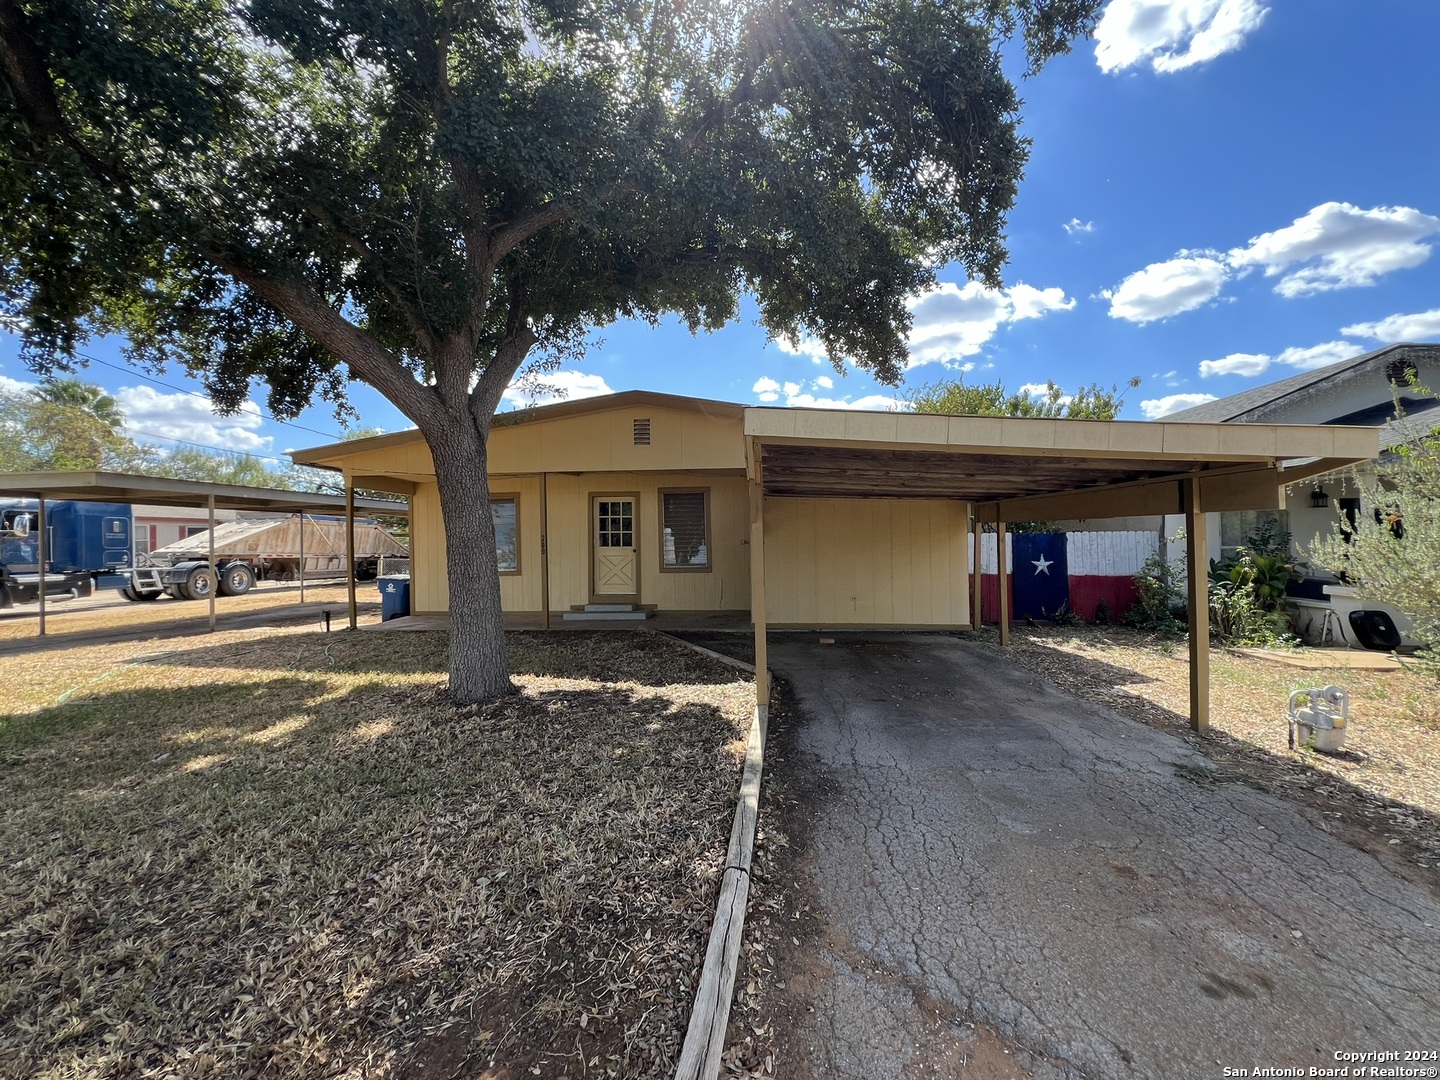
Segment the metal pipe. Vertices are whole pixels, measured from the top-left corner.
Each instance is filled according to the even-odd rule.
[[[219,575],[215,557],[215,531],[216,527],[214,494],[210,493],[207,498],[209,531],[208,550],[208,560],[212,580],[209,595],[209,630],[212,634],[216,629],[216,594],[218,590]]]
[[[305,544],[306,514],[302,511],[300,515],[299,558],[299,583],[300,595],[299,602],[303,605],[306,599],[305,576]]]
[[[47,528],[44,492],[38,494],[38,512],[37,516],[38,534],[37,548],[38,592],[38,637],[46,636],[46,565],[50,546],[47,541]]]
[[[346,550],[346,573],[347,577],[349,630],[357,630],[358,622],[355,571],[355,554],[356,546],[354,526],[354,489],[348,474],[345,479]]]

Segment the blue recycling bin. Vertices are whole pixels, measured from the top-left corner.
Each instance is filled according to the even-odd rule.
[[[407,575],[388,575],[377,578],[381,595],[382,613],[382,622],[410,614],[411,578]]]

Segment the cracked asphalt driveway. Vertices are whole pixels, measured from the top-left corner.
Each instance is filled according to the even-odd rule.
[[[840,635],[836,646],[776,635],[770,666],[790,683],[803,715],[793,737],[798,752],[776,768],[813,770],[825,779],[797,868],[824,919],[810,974],[796,973],[786,992],[800,1007],[790,1050],[798,1071],[834,1078],[1001,1075],[971,1068],[976,1023],[1008,1039],[1006,1069],[1039,1077],[1219,1077],[1224,1067],[1336,1067],[1336,1051],[1440,1050],[1440,905],[1432,894],[1391,874],[1375,859],[1334,839],[1291,805],[1248,786],[1210,781],[1210,764],[1181,741],[1079,700],[974,646],[940,635]]]

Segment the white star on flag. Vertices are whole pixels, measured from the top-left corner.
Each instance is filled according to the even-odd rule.
[[[1037,577],[1042,572],[1049,576],[1049,567],[1054,564],[1052,560],[1047,560],[1042,553],[1040,558],[1031,562],[1037,568],[1035,572]]]

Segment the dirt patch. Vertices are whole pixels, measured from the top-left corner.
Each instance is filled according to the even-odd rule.
[[[992,631],[966,636],[1075,695],[1182,739],[1218,764],[1218,771],[1192,770],[1185,778],[1206,784],[1245,783],[1305,805],[1315,826],[1380,859],[1392,870],[1440,895],[1440,686],[1434,678],[1413,670],[1382,672],[1340,668],[1301,670],[1218,649],[1212,652],[1211,732],[1200,736],[1188,723],[1188,658],[1185,642],[1117,627],[1061,628],[1015,627],[1010,647],[1001,650]],[[1336,755],[1288,747],[1285,707],[1291,690],[1334,683],[1351,695],[1351,723],[1345,749]]]
[[[511,659],[522,694],[484,709],[455,710],[444,698],[446,634],[331,634],[275,629],[229,632],[186,643],[114,643],[0,659],[0,677],[28,691],[0,721],[0,848],[0,935],[8,962],[0,976],[0,1075],[15,1076],[531,1077],[659,1077],[672,1073],[712,917],[754,693],[741,673],[652,634],[513,635]]]

